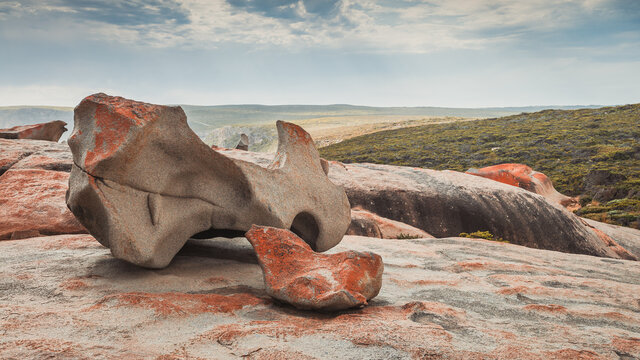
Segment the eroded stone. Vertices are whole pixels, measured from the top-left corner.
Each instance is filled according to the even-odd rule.
[[[6,129],[0,129],[0,138],[13,139],[21,139],[44,140],[57,142],[65,131],[67,131],[66,126],[66,122],[59,120],[51,121],[51,122],[28,125],[17,126]]]
[[[382,284],[383,262],[380,256],[369,252],[365,253],[349,251],[327,255],[314,252],[305,242],[293,233],[287,230],[270,227],[253,226],[245,235],[254,248],[264,275],[266,292],[271,296],[299,308],[330,311],[341,310],[364,305],[379,293]]]
[[[74,130],[68,141],[74,160],[67,196],[67,205],[85,227],[105,246],[109,247],[114,256],[144,267],[159,268],[166,266],[190,237],[205,231],[207,237],[241,235],[254,224],[290,229],[298,234],[316,251],[324,251],[336,245],[342,238],[349,224],[349,203],[343,189],[331,183],[323,170],[319,156],[308,133],[294,124],[277,121],[279,144],[277,156],[267,168],[248,162],[228,158],[204,144],[188,126],[184,112],[180,107],[159,106],[96,93],[86,98],[75,108]]]

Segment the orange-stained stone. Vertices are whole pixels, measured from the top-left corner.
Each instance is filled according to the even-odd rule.
[[[245,235],[254,248],[263,271],[267,292],[273,297],[303,309],[327,310],[331,311],[366,305],[368,301],[377,295],[381,288],[383,268],[382,258],[375,254],[350,251],[333,254],[323,254],[314,252],[309,245],[289,230],[254,225]]]

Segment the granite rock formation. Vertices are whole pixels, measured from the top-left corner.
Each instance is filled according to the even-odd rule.
[[[249,145],[249,139],[247,135],[243,133],[240,137],[240,140],[236,146],[235,149],[241,150],[248,151]]]
[[[43,140],[57,142],[65,131],[67,131],[66,126],[66,122],[59,120],[51,121],[51,122],[29,125],[16,126],[8,129],[0,129],[0,138],[11,139],[22,139]]]
[[[326,315],[275,303],[266,292],[263,275],[250,244],[244,239],[189,240],[169,267],[157,271],[134,266],[115,258],[89,235],[62,235],[0,242],[0,359],[229,359],[318,359],[341,358],[366,359],[640,359],[640,263],[636,262],[532,249],[510,244],[459,238],[408,240],[386,240],[349,236],[327,253],[348,251],[373,251],[384,258],[383,288],[365,308]]]
[[[579,209],[580,205],[577,198],[566,196],[558,192],[553,186],[552,182],[545,174],[535,171],[527,165],[507,163],[491,166],[479,169],[471,168],[465,173],[483,177],[510,185],[519,187],[545,197],[549,202],[558,204],[566,208],[571,211]]]
[[[203,143],[187,124],[182,108],[148,104],[102,94],[87,96],[75,109],[74,130],[68,141],[74,161],[69,181],[67,205],[80,221],[101,244],[110,248],[114,256],[138,265],[153,268],[164,268],[191,236],[240,236],[254,224],[291,229],[317,251],[324,251],[336,245],[342,238],[350,221],[348,200],[343,190],[328,180],[311,137],[301,127],[278,121],[279,148],[275,158],[267,168],[248,162],[230,159]]]
[[[64,199],[64,195],[68,187],[69,171],[71,167],[71,155],[68,148],[64,145],[48,141],[34,140],[12,140],[0,139],[0,240],[25,238],[46,235],[78,233],[86,233],[86,229],[81,225],[67,208]]]

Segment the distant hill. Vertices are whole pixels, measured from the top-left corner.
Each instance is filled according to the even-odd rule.
[[[478,168],[503,163],[522,163],[548,175],[560,192],[573,196],[581,195],[584,207],[577,213],[592,219],[640,228],[640,104],[621,106],[574,110],[550,110],[475,121],[431,125],[379,132],[352,138],[320,149],[321,155],[327,159],[345,162],[367,162],[464,171],[472,167]]]
[[[234,105],[205,106],[181,105],[187,114],[189,125],[200,136],[204,138],[210,130],[225,126],[242,125],[272,125],[277,120],[301,120],[325,117],[366,116],[388,116],[429,117],[452,117],[481,118],[502,116],[514,114],[526,111],[536,111],[547,107],[540,106],[530,107],[484,108],[471,109],[461,108],[426,107],[376,107],[345,105]],[[62,120],[72,125],[73,119],[73,107],[27,106],[12,106],[10,107],[0,107],[0,128],[57,120]],[[576,108],[572,106],[564,106],[558,108]]]

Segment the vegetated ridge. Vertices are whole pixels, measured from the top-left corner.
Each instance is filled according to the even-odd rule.
[[[640,104],[575,110],[548,110],[470,122],[455,122],[379,132],[354,138],[320,149],[321,155],[327,159],[345,162],[367,162],[429,168],[433,169],[465,171],[472,167],[478,168],[503,163],[523,163],[549,176],[559,192],[572,196],[580,196],[583,208],[577,211],[579,215],[600,221],[640,228]]]

